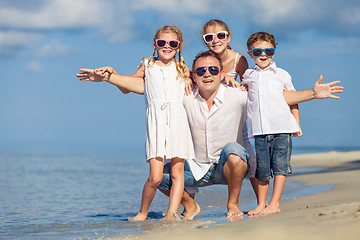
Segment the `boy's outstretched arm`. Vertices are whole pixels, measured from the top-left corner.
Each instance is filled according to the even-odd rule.
[[[284,95],[285,99],[288,104],[288,105],[292,105],[307,101],[314,99],[323,99],[327,98],[340,99],[340,97],[332,94],[337,93],[342,93],[344,88],[345,87],[339,86],[335,86],[335,85],[340,83],[340,81],[334,81],[329,83],[323,84],[322,83],[323,77],[322,74],[318,80],[317,80],[313,89],[304,90],[300,91],[284,91]]]

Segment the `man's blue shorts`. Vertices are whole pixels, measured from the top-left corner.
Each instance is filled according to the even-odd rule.
[[[238,143],[232,142],[225,145],[221,152],[219,160],[217,164],[213,163],[207,173],[200,180],[196,181],[192,173],[187,160],[185,161],[184,168],[184,178],[185,182],[184,185],[188,187],[200,187],[212,185],[217,184],[227,184],[227,181],[223,171],[224,166],[227,159],[230,154],[238,155],[243,161],[247,163],[248,166],[247,171],[249,168],[249,156],[244,147]],[[170,172],[171,164],[169,163],[164,165],[163,178],[161,183],[158,187],[158,189],[170,190],[172,184]]]

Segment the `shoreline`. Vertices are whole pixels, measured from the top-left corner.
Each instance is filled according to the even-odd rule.
[[[334,152],[296,155],[292,155],[292,166],[295,168],[319,168],[319,171],[314,171],[289,175],[286,181],[295,181],[304,182],[307,186],[326,185],[333,185],[332,189],[329,191],[308,195],[286,200],[281,203],[281,212],[277,214],[267,216],[253,217],[238,222],[204,226],[199,226],[196,220],[192,221],[176,223],[164,223],[160,226],[148,226],[151,230],[145,233],[127,236],[105,238],[114,240],[119,239],[170,239],[174,240],[179,239],[236,239],[240,238],[265,239],[302,239],[309,238],[323,240],[336,239],[340,238],[349,239],[356,239],[360,234],[360,193],[359,189],[360,181],[360,151],[353,152]]]

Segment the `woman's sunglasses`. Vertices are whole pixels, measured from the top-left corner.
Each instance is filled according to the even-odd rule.
[[[168,41],[160,39],[157,39],[155,40],[157,47],[161,48],[165,47],[166,43],[167,44],[173,49],[177,49],[179,47],[180,43],[180,41],[176,40],[172,40]]]
[[[251,52],[254,57],[258,57],[262,55],[263,51],[264,52],[266,56],[270,57],[274,55],[275,54],[275,50],[277,49],[273,48],[267,48],[263,49],[259,48],[255,48],[248,51],[252,51]]]
[[[228,32],[226,31],[220,31],[216,33],[211,33],[205,34],[204,33],[203,38],[206,43],[210,43],[214,41],[215,37],[216,36],[219,40],[223,41],[227,38],[228,34]]]
[[[209,73],[214,76],[218,75],[220,71],[218,67],[214,66],[210,66],[208,67],[200,67],[195,70],[195,73],[199,76],[203,76],[206,72],[208,68]]]

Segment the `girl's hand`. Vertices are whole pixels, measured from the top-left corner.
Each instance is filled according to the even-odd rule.
[[[103,73],[107,72],[111,74],[116,73],[118,73],[111,67],[106,66],[104,67],[103,67],[95,69],[96,72],[100,72]]]
[[[190,95],[193,89],[193,83],[191,79],[189,78],[185,78],[185,93],[186,95]]]
[[[241,86],[239,82],[238,82],[233,78],[227,74],[225,74],[225,77],[223,81],[224,83],[225,81],[226,85],[231,85],[231,86],[236,88],[240,88],[240,86]]]
[[[89,81],[96,82],[109,81],[109,80],[111,74],[107,72],[96,71],[96,69],[79,69],[81,72],[75,75],[82,81]]]

